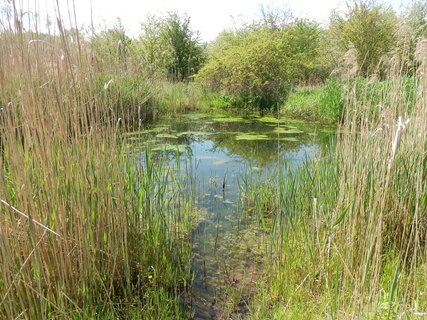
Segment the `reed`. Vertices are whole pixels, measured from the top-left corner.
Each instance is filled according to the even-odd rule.
[[[117,107],[116,101],[121,100],[106,82],[100,89],[98,72],[92,66],[90,49],[78,33],[67,34],[60,15],[58,15],[58,35],[45,35],[36,31],[23,32],[24,13],[15,11],[11,20],[2,22],[8,29],[0,33],[0,100],[1,104],[0,121],[0,319],[21,319],[146,318],[176,319],[183,316],[179,298],[190,277],[189,265],[191,250],[188,239],[194,213],[194,200],[191,180],[166,164],[166,160],[153,156],[148,150],[143,160],[128,152],[120,132],[133,125],[133,117],[138,111],[138,104]],[[145,98],[141,89],[138,97]]]
[[[273,225],[265,231],[270,232],[273,245],[268,259],[271,265],[259,285],[260,289],[250,305],[253,319],[276,318],[285,319],[324,318],[345,319],[349,318],[378,319],[403,318],[416,319],[427,315],[426,289],[427,285],[427,242],[425,229],[427,224],[427,164],[426,159],[427,135],[427,84],[425,74],[426,60],[420,60],[420,72],[409,91],[415,93],[408,99],[408,79],[396,74],[388,83],[388,93],[382,97],[370,94],[372,85],[367,83],[362,96],[359,83],[345,96],[345,113],[334,148],[325,151],[314,161],[308,161],[298,169],[282,163],[280,176],[261,189],[270,188],[268,192],[246,187],[242,188],[247,204],[261,216],[268,214],[272,217]],[[264,199],[258,199],[264,194],[269,195]],[[251,184],[256,185],[261,182],[255,180]]]

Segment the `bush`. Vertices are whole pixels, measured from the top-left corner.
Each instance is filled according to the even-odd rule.
[[[293,83],[301,83],[314,81],[313,77],[323,78],[327,73],[320,57],[320,30],[316,24],[305,20],[297,20],[280,28],[271,29],[266,25],[259,25],[255,24],[233,33],[229,32],[222,33],[212,47],[211,59],[200,71],[197,76],[197,80],[217,90],[222,91],[231,96],[234,105],[243,106],[272,107],[279,105],[286,97]]]
[[[394,12],[388,7],[367,1],[356,0],[348,9],[344,16],[341,16],[335,12],[332,14],[329,32],[331,42],[330,47],[336,47],[338,54],[338,60],[347,60],[345,52],[354,52],[356,68],[360,75],[364,76],[368,76],[378,72],[378,68],[384,56],[389,53],[392,48],[395,41],[396,23],[396,17]],[[343,61],[345,65],[350,63]],[[333,52],[332,55],[337,54]]]
[[[212,58],[206,66],[200,70],[197,79],[211,87],[227,92],[233,97],[233,104],[241,106],[250,105],[256,105],[262,107],[269,107],[280,102],[285,95],[289,83],[289,79],[283,61],[286,57],[281,55],[279,33],[271,33],[266,30],[261,30],[244,36],[238,44],[224,50],[221,55]]]
[[[186,16],[180,16],[175,13],[170,13],[165,17],[149,17],[147,21],[143,26],[143,31],[138,42],[134,45],[135,52],[141,54],[140,61],[141,66],[147,71],[149,76],[154,76],[167,74],[170,80],[177,81],[188,81],[201,67],[205,60],[205,48],[200,42],[198,32],[192,30],[190,26],[190,17]]]

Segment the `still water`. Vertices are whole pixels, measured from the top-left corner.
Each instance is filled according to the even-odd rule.
[[[185,296],[184,301],[192,318],[201,319],[231,318],[238,315],[243,317],[248,311],[248,301],[255,288],[255,283],[262,274],[263,260],[267,250],[268,237],[264,236],[263,227],[257,218],[247,214],[241,204],[242,191],[247,180],[255,176],[259,179],[273,179],[279,167],[286,161],[288,168],[296,167],[305,160],[314,157],[322,148],[327,147],[335,132],[329,127],[261,116],[239,117],[223,114],[189,114],[162,121],[141,130],[127,134],[127,140],[134,150],[136,146],[167,154],[171,160],[178,158],[181,163],[191,163],[190,173],[194,178],[197,208],[200,212],[199,220],[192,234],[193,250],[192,269],[194,276],[190,292]],[[182,166],[183,170],[189,170],[187,166]]]

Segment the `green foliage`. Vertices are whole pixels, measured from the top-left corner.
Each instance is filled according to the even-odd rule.
[[[133,48],[139,67],[140,72],[151,78],[165,78],[167,75],[167,69],[173,60],[172,53],[168,44],[168,42],[163,31],[165,27],[164,19],[153,16],[148,16],[146,22],[142,26],[142,31],[138,40],[134,43]]]
[[[127,72],[130,56],[130,48],[132,41],[125,33],[124,28],[119,19],[117,23],[114,27],[101,32],[95,35],[91,43],[94,55],[95,63],[99,70],[114,72]]]
[[[99,95],[103,102],[109,108],[110,116],[116,114],[125,121],[134,121],[138,116],[138,120],[143,120],[152,119],[154,111],[152,107],[152,93],[153,89],[152,84],[127,75],[106,74],[98,74],[96,79]]]
[[[190,18],[187,16],[181,17],[174,13],[170,13],[166,20],[166,27],[164,31],[171,47],[172,51],[173,61],[168,67],[169,74],[173,80],[187,80],[192,75],[196,73],[200,68],[204,61],[204,53],[203,49],[199,43],[198,35],[190,29]]]
[[[378,66],[381,61],[381,58],[391,50],[395,41],[396,21],[396,17],[394,12],[390,8],[375,4],[374,2],[362,1],[356,0],[348,9],[345,15],[341,16],[335,12],[331,18],[330,31],[330,38],[335,44],[340,52],[339,55],[343,58],[344,54],[351,49],[355,49],[358,69],[361,76],[368,76],[378,71]]]
[[[319,115],[317,111],[322,90],[322,87],[301,87],[292,91],[284,104],[283,103],[282,111],[284,115],[293,118],[299,118],[307,120],[318,120]]]
[[[419,64],[415,58],[415,52],[417,43],[422,39],[427,37],[427,2],[423,1],[415,1],[409,6],[408,6],[399,20],[399,27],[397,31],[397,40],[395,52],[401,64],[401,72],[410,75],[415,75]]]
[[[295,22],[285,27],[282,33],[282,37],[284,44],[283,52],[290,56],[291,61],[290,62],[295,71],[293,78],[299,84],[307,84],[318,83],[327,78],[330,71],[326,63],[326,60],[321,49],[321,44],[323,31],[319,27],[317,23],[306,20],[296,20]]]
[[[415,77],[401,77],[398,82],[397,79],[380,81],[369,81],[361,77],[354,79],[347,84],[348,87],[352,88],[354,94],[360,105],[368,108],[373,116],[377,116],[383,109],[385,105],[391,104],[395,98],[393,94],[398,86],[400,92],[399,97],[401,103],[407,107],[407,112],[411,113],[415,103],[420,80]]]
[[[337,78],[333,77],[328,79],[322,89],[319,99],[319,105],[318,112],[322,117],[335,120],[340,118],[343,113],[344,104],[343,97],[344,99],[343,85]]]
[[[279,102],[284,95],[289,84],[289,77],[286,70],[282,67],[285,63],[282,61],[287,57],[280,54],[280,40],[277,33],[271,33],[267,30],[259,30],[243,37],[240,41],[236,41],[239,45],[226,45],[224,50],[221,55],[211,59],[207,65],[198,73],[198,80],[213,88],[226,92],[234,98],[234,104],[241,105],[248,105],[271,106]]]
[[[246,106],[251,105],[262,107],[272,107],[280,103],[287,95],[292,83],[308,81],[312,77],[325,74],[320,61],[319,43],[320,31],[317,24],[302,20],[297,20],[282,29],[272,29],[264,25],[258,26],[253,24],[234,33],[228,32],[222,33],[211,48],[211,58],[208,62],[200,71],[197,77],[199,81],[211,87],[226,93],[233,98],[233,104]]]
[[[326,81],[324,85],[315,87],[307,87],[299,88],[292,92],[290,94],[282,109],[284,114],[291,117],[324,122],[334,122],[341,118],[343,111],[343,104],[344,84],[339,79],[332,77]]]
[[[198,33],[193,31],[190,27],[190,18],[187,16],[180,16],[175,13],[170,13],[165,17],[158,18],[153,16],[148,18],[147,22],[142,25],[143,32],[136,47],[136,51],[142,51],[141,64],[148,67],[148,71],[149,75],[162,75],[166,74],[171,80],[178,81],[187,80],[200,69],[205,60],[205,54],[204,49],[199,40]]]

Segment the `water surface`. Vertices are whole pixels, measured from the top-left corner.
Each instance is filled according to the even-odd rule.
[[[199,221],[192,234],[193,246],[192,268],[194,275],[191,292],[185,297],[185,302],[190,309],[191,317],[197,319],[207,319],[243,317],[248,310],[247,302],[261,273],[267,240],[258,219],[245,214],[239,199],[239,189],[249,177],[255,175],[262,179],[271,177],[285,161],[294,168],[308,158],[313,157],[327,145],[334,132],[328,127],[312,124],[308,124],[270,117],[239,117],[221,114],[214,115],[198,114],[189,114],[159,122],[146,128],[126,134],[126,138],[133,152],[142,152],[147,148],[166,155],[172,160],[178,158],[184,164],[191,163],[190,174],[194,177],[197,206],[200,212]],[[182,170],[189,170],[187,164]]]

